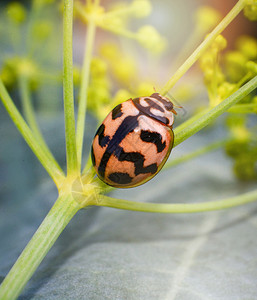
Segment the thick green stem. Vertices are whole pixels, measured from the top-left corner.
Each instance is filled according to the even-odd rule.
[[[128,200],[119,199],[113,198],[103,195],[101,196],[97,205],[119,209],[129,210],[136,211],[158,213],[191,213],[211,211],[220,210],[246,204],[252,202],[257,201],[257,191],[253,191],[242,195],[229,198],[217,201],[213,201],[200,203],[186,204],[170,204],[148,203],[136,202]]]
[[[188,58],[175,73],[172,77],[165,85],[160,92],[163,96],[167,94],[169,91],[176,83],[188,70],[198,59],[207,49],[213,42],[216,38],[230,23],[243,9],[245,5],[246,0],[239,0],[229,13],[226,16],[216,27]]]
[[[20,256],[8,274],[0,287],[0,299],[9,300],[13,300],[17,298],[26,284],[50,249],[60,234],[79,209],[79,205],[75,202],[70,194],[67,194],[59,197],[54,205]]]
[[[52,178],[59,187],[63,179],[63,173],[61,169],[57,165],[55,159],[51,159],[52,155],[46,151],[46,149],[42,147],[33,133],[17,109],[0,79],[0,96],[3,103],[12,120],[29,146],[37,157],[43,166]]]
[[[86,113],[87,99],[87,95],[89,80],[90,65],[91,63],[93,48],[95,33],[95,26],[94,21],[90,21],[88,25],[88,29],[85,44],[85,50],[84,59],[81,78],[81,86],[79,96],[78,116],[77,125],[76,139],[77,149],[78,169],[81,170],[81,165],[83,145],[84,130],[85,124]]]
[[[238,102],[242,99],[252,91],[257,88],[257,75],[253,79],[248,82],[237,91],[219,104],[205,113],[203,116],[201,116],[187,127],[180,130],[175,129],[174,131],[175,137],[174,142],[174,146],[176,146],[212,122],[219,116],[229,109],[232,106]]]
[[[66,151],[67,167],[67,172],[68,176],[72,174],[78,174],[79,171],[77,165],[77,153],[76,149],[75,128],[74,101],[73,88],[73,56],[72,45],[73,23],[73,0],[64,0],[63,23],[63,70],[64,74],[63,79],[63,90],[64,102],[65,124]]]

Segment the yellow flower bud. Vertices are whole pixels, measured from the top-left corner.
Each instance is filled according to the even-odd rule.
[[[6,86],[9,88],[13,86],[15,82],[15,76],[13,70],[8,67],[9,66],[4,65],[4,66],[1,71],[0,76],[1,79],[5,85]]]
[[[234,82],[236,82],[240,80],[246,73],[246,65],[247,59],[244,55],[244,54],[238,51],[231,51],[225,54],[225,62],[226,70],[230,79]]]
[[[219,34],[212,45],[212,47],[218,48],[216,49],[220,51],[226,48],[227,44],[227,40],[220,34],[220,36]]]
[[[34,38],[35,38],[42,41],[46,39],[51,33],[53,28],[51,23],[47,21],[38,21],[34,24],[33,29],[33,34]]]
[[[219,12],[211,7],[207,6],[200,6],[197,10],[195,16],[196,25],[198,29],[199,30],[205,32],[209,31],[211,29],[221,20],[221,16]]]
[[[107,65],[105,61],[100,58],[96,57],[94,57],[91,62],[90,69],[91,67],[91,76],[94,77],[102,77],[106,75],[107,71]]]
[[[204,72],[208,69],[213,69],[214,62],[214,58],[212,52],[206,52],[200,59],[200,67]]]
[[[214,74],[214,70],[211,68],[207,68],[209,69],[205,69],[204,74],[205,83],[208,84],[209,81],[210,83],[213,79]]]
[[[112,61],[112,63],[111,67],[114,74],[118,81],[119,81],[127,85],[129,83],[137,76],[137,66],[134,60],[131,58],[127,56],[125,56],[123,57],[114,61]]]
[[[236,87],[236,85],[228,82],[223,82],[218,88],[218,94],[220,95],[221,99],[225,99],[230,95],[231,95]]]
[[[134,11],[134,15],[132,16],[139,18],[145,17],[151,14],[152,8],[151,4],[149,0],[134,0],[131,5],[132,5],[133,11]]]
[[[252,59],[256,59],[257,57],[257,40],[254,38],[253,37],[244,35],[245,36],[240,36],[236,42],[236,46],[238,50],[244,54],[247,58]]]
[[[249,19],[251,21],[256,21],[257,19],[257,1],[255,0],[248,0],[248,5],[246,5],[244,9],[244,13],[245,17]]]
[[[7,13],[9,18],[14,22],[18,24],[23,22],[25,20],[26,16],[26,11],[23,5],[18,2],[11,2],[7,7]]]
[[[17,69],[17,73],[21,75],[21,76],[25,76],[29,78],[34,78],[36,76],[37,72],[37,68],[36,66],[31,60],[27,59],[20,59],[19,62],[16,67]]]
[[[166,46],[166,42],[165,38],[161,37],[161,36],[153,26],[147,25],[140,28],[137,34],[137,38],[139,43],[150,51],[155,54],[159,54],[159,53],[163,52]]]
[[[118,46],[116,44],[112,43],[106,43],[102,45],[100,49],[100,54],[105,58],[109,60],[116,59],[119,52]]]
[[[155,86],[153,82],[141,81],[137,87],[136,86],[135,94],[139,96],[150,96],[153,92],[154,94],[154,88]]]
[[[255,181],[257,178],[257,174],[255,166],[255,161],[249,157],[245,155],[241,155],[238,159],[236,159],[234,167],[234,171],[236,175],[239,179],[244,181],[253,180]]]
[[[246,67],[248,70],[249,71],[255,76],[257,73],[257,63],[256,63],[252,61],[248,61],[246,64]]]
[[[232,132],[234,136],[235,136],[237,140],[242,141],[248,141],[250,137],[250,132],[248,131],[246,127],[240,126],[235,126],[232,128]]]

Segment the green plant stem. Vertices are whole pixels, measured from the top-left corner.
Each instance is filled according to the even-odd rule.
[[[231,10],[217,26],[196,49],[175,73],[172,77],[165,85],[161,90],[160,92],[163,96],[167,94],[168,92],[176,83],[187,71],[198,59],[207,49],[213,42],[216,38],[244,8],[246,4],[245,5],[245,0],[239,0],[236,4]]]
[[[93,20],[88,23],[88,27],[86,39],[85,44],[85,50],[84,59],[81,78],[81,84],[79,96],[78,117],[77,121],[76,142],[77,150],[78,168],[80,171],[81,167],[82,154],[83,146],[83,142],[85,122],[86,115],[87,99],[87,95],[89,80],[90,65],[91,63],[93,48],[95,33],[95,25]]]
[[[73,58],[72,45],[73,23],[73,0],[64,0],[63,23],[63,69],[64,73],[63,80],[64,111],[65,117],[65,127],[66,149],[67,171],[68,176],[72,174],[78,174],[79,171],[77,165],[76,137],[75,136],[75,123],[74,106],[73,83]]]
[[[54,205],[20,256],[8,274],[0,287],[0,299],[9,300],[13,300],[17,298],[26,284],[50,249],[60,234],[79,209],[79,205],[75,202],[70,194],[67,194],[59,197]]]
[[[201,116],[187,127],[181,130],[175,129],[174,132],[175,136],[174,143],[174,147],[176,146],[197,132],[215,120],[218,116],[222,114],[232,106],[238,102],[246,96],[257,87],[257,75],[253,79],[248,82],[237,91],[219,104],[205,113],[203,116]]]
[[[163,168],[163,170],[173,167],[179,164],[183,163],[199,156],[215,150],[220,148],[226,145],[229,141],[229,139],[225,139],[223,140],[217,141],[194,151],[188,154],[186,154],[179,158],[171,160],[172,161],[167,162]]]
[[[218,210],[226,209],[256,201],[257,201],[257,190],[242,195],[233,197],[217,201],[213,201],[200,203],[186,204],[168,204],[150,203],[136,202],[128,200],[119,199],[113,198],[103,195],[102,194],[97,205],[119,209],[129,210],[136,211],[158,213],[191,213],[204,212]]]
[[[27,32],[26,35],[26,45],[27,49],[26,53],[28,53],[28,57],[32,57],[33,53],[33,48],[35,48],[35,44],[33,47],[34,38],[33,40],[33,31],[36,20],[40,18],[41,6],[43,2],[41,1],[32,1],[32,3],[30,11],[28,18]]]
[[[17,109],[9,95],[3,84],[0,78],[0,96],[3,103],[12,120],[29,146],[37,157],[43,166],[54,181],[59,187],[61,183],[64,175],[62,171],[58,168],[54,159],[51,159],[52,155],[51,155],[43,148],[41,146],[37,139]]]
[[[37,123],[34,111],[32,104],[28,78],[25,76],[19,76],[18,80],[22,103],[23,111],[28,124],[34,135],[35,136],[48,157],[49,160],[62,172],[61,168],[53,156],[46,143],[42,135]]]
[[[23,112],[26,120],[28,124],[33,132],[36,137],[37,135],[38,140],[43,140],[43,138],[37,123],[34,111],[32,104],[30,91],[29,86],[29,80],[26,76],[22,75],[18,76],[19,91],[20,89],[22,108]]]

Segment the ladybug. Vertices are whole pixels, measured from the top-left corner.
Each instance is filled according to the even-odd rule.
[[[149,97],[141,97],[128,100],[116,106],[107,116],[96,132],[92,145],[91,157],[93,165],[99,178],[108,185],[120,188],[129,188],[138,186],[146,182],[155,176],[161,169],[168,158],[173,146],[174,138],[174,134],[172,128],[176,112],[173,107],[173,103],[167,98],[155,92]]]

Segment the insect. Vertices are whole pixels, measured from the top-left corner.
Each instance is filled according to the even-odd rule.
[[[161,169],[168,158],[173,146],[174,136],[172,129],[175,111],[173,107],[173,103],[167,98],[155,92],[150,97],[141,97],[128,100],[116,106],[107,116],[98,129],[93,140],[91,155],[93,165],[99,178],[107,184],[114,187],[123,188],[129,188],[138,186],[148,181],[156,175]]]

